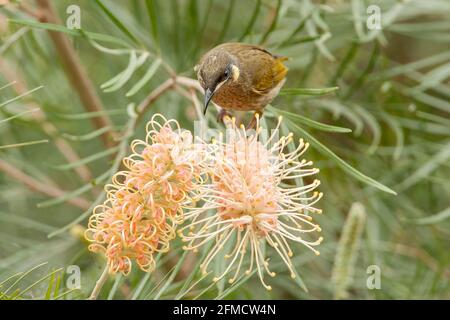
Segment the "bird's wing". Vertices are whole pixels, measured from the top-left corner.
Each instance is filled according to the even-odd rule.
[[[255,70],[255,75],[253,82],[254,87],[256,91],[261,92],[266,92],[271,90],[277,86],[286,76],[288,69],[283,63],[287,58],[272,58],[265,61],[267,59],[261,59],[260,61],[261,66]],[[264,65],[262,62],[264,61]],[[269,65],[269,67],[266,66]]]
[[[236,56],[245,64],[246,73],[252,86],[254,91],[261,94],[267,93],[278,85],[286,76],[288,69],[283,63],[287,58],[271,54],[270,52],[260,46],[240,43],[225,43],[216,47],[216,49],[224,49]]]
[[[263,48],[256,46],[252,46],[250,50],[245,50],[246,57],[241,57],[241,59],[251,61],[251,63],[247,63],[246,65],[249,70],[248,74],[251,75],[251,79],[252,85],[255,91],[263,94],[275,88],[286,76],[288,69],[283,62],[288,59],[284,57],[275,56]]]

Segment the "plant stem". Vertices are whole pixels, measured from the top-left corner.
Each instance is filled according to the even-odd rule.
[[[140,103],[136,109],[137,113],[137,118],[135,124],[139,123],[139,122],[144,115],[146,111],[159,97],[172,88],[175,82],[172,78],[170,78],[167,80],[155,89]]]
[[[22,183],[32,190],[52,197],[59,197],[67,193],[57,187],[44,183],[43,183],[28,175],[18,169],[4,160],[0,159],[0,171],[4,172],[12,178]],[[88,201],[82,198],[74,197],[75,198],[68,199],[67,202],[81,209],[86,210],[91,205]]]
[[[47,119],[46,115],[40,106],[31,100],[26,106],[30,109],[38,108],[37,112],[30,113],[31,115],[40,126],[44,132],[54,140],[54,144],[60,151],[63,156],[70,162],[76,162],[80,160],[80,158],[76,151],[72,148],[70,144],[60,137],[59,130]],[[0,72],[9,82],[14,83],[12,87],[18,95],[24,94],[29,91],[24,80],[20,77],[19,73],[14,71],[5,59],[0,58]],[[88,182],[92,179],[92,175],[89,169],[85,164],[73,169],[80,177],[83,181]]]
[[[168,79],[156,88],[137,106],[136,110],[137,114],[137,118],[135,122],[136,126],[140,121],[150,106],[160,97],[165,93],[170,90],[174,89],[175,85],[178,84],[191,88],[195,89],[203,93],[203,90],[199,84],[197,80],[182,76],[176,76],[176,75]]]
[[[95,88],[67,36],[62,33],[49,30],[49,34],[53,42],[66,72],[66,74],[84,106],[88,112],[100,112],[104,110],[102,103],[95,90]],[[62,24],[49,0],[37,0],[37,4],[44,14],[43,15],[42,22]],[[112,122],[105,113],[100,116],[92,119],[94,126],[98,129],[106,127],[113,127]],[[104,144],[109,148],[114,145],[113,132],[108,131],[101,136]]]
[[[106,266],[102,273],[100,277],[97,281],[95,286],[88,300],[96,300],[104,284],[108,278],[109,276],[109,271],[108,266]]]

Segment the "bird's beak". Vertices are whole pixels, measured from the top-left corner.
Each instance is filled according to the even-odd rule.
[[[210,101],[214,94],[214,91],[211,91],[208,87],[205,91],[204,104],[204,115],[206,114],[207,108]]]

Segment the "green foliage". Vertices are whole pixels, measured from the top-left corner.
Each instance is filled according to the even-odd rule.
[[[34,272],[46,265],[46,263],[36,266],[25,272],[19,272],[8,277],[0,283],[0,300],[16,300],[33,299],[56,300],[63,298],[69,295],[78,289],[68,290],[64,292],[60,292],[60,284],[63,277],[62,272],[63,268],[56,269],[32,282],[28,280]],[[37,291],[37,295],[32,292]]]
[[[93,208],[104,200],[103,187],[120,168],[122,158],[129,153],[130,139],[143,139],[145,122],[153,113],[160,112],[191,130],[202,114],[192,95],[202,96],[183,84],[173,86],[146,108],[144,102],[149,93],[177,75],[195,78],[193,67],[203,53],[218,43],[232,41],[262,44],[270,51],[290,58],[286,63],[289,68],[287,83],[280,95],[266,111],[263,120],[270,129],[276,116],[283,115],[284,129],[312,144],[304,158],[315,161],[324,197],[319,204],[324,213],[318,218],[324,238],[319,257],[296,246],[292,260],[298,274],[295,281],[291,279],[281,260],[274,255],[271,261],[278,276],[270,280],[273,291],[265,292],[253,274],[243,276],[232,284],[212,282],[212,274],[201,275],[198,266],[208,247],[194,255],[185,253],[179,240],[175,240],[169,254],[157,256],[157,269],[150,275],[134,269],[128,277],[117,276],[106,283],[100,297],[106,299],[320,299],[333,297],[336,288],[331,282],[333,265],[341,265],[346,271],[343,279],[353,278],[351,285],[342,279],[348,298],[367,299],[450,298],[450,275],[448,249],[450,243],[449,184],[450,40],[450,3],[444,0],[370,1],[381,8],[383,29],[369,31],[365,25],[367,1],[225,1],[211,0],[183,1],[137,0],[131,1],[80,0],[82,30],[71,30],[63,25],[41,23],[13,4],[0,9],[0,299],[40,299],[87,298],[104,266],[103,258],[89,252],[78,227],[84,226]],[[60,32],[68,37],[105,110],[87,110],[47,31]],[[335,259],[337,252],[351,248],[338,243],[350,208],[356,201],[364,206],[368,220],[362,233],[358,260]],[[60,268],[71,264],[81,266],[82,288],[76,292],[68,292]],[[379,264],[382,274],[382,290],[366,289],[367,265]],[[59,16],[64,20],[70,0],[54,1]],[[214,111],[209,111],[206,119],[210,127],[223,128],[216,123]],[[114,134],[112,145],[106,145],[102,139],[111,130]],[[48,194],[31,182],[36,183],[62,192]],[[111,119],[111,125],[97,126],[95,122],[104,117]],[[13,175],[2,162],[10,164],[24,175]],[[37,274],[44,262],[48,262],[47,275]],[[241,120],[248,121],[251,114],[236,113]]]

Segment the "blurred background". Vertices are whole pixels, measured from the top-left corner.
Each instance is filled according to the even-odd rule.
[[[93,206],[104,201],[103,186],[119,168],[121,158],[127,154],[130,139],[144,139],[145,122],[156,112],[178,120],[184,128],[192,130],[202,96],[195,86],[193,67],[203,53],[219,43],[233,41],[261,44],[272,52],[289,57],[286,90],[273,103],[264,117],[266,126],[273,126],[278,115],[284,115],[283,129],[312,144],[305,157],[319,168],[320,190],[325,195],[318,205],[324,212],[317,219],[325,239],[321,245],[319,258],[303,247],[295,248],[293,261],[300,277],[293,281],[277,256],[272,255],[277,277],[268,279],[273,291],[265,291],[256,277],[245,277],[233,285],[220,281],[214,285],[210,277],[202,278],[196,266],[202,253],[186,255],[177,239],[170,253],[159,257],[156,271],[149,275],[135,268],[128,277],[116,276],[108,280],[100,297],[112,299],[343,299],[450,299],[450,181],[450,0],[374,1],[340,1],[282,0],[222,1],[216,0],[50,1],[0,0],[0,299],[85,299],[91,291],[104,266],[103,258],[88,251],[82,235]],[[210,126],[216,126],[216,110],[212,107],[207,115]],[[225,262],[219,261],[213,268],[220,271]],[[79,269],[81,282],[75,281]],[[247,120],[251,114],[239,114]]]

